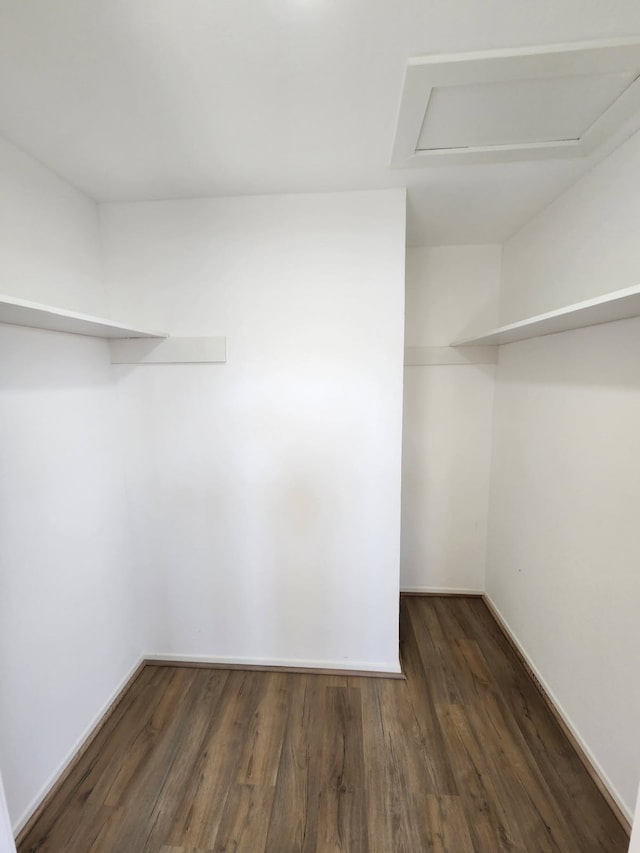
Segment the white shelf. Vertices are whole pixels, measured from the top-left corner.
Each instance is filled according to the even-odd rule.
[[[7,296],[0,296],[0,323],[43,329],[74,334],[111,339],[138,338],[167,338],[168,334],[164,332],[140,329],[113,322],[109,320]]]
[[[495,346],[546,335],[640,316],[640,284],[559,309],[522,320],[493,330],[483,335],[471,338],[460,339],[453,342],[452,346]]]

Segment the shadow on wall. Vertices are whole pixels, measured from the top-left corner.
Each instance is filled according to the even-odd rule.
[[[106,341],[79,335],[62,334],[57,332],[0,324],[0,385],[4,390],[13,389],[23,392],[44,390],[91,389],[112,387],[109,347]]]
[[[640,382],[640,317],[627,320],[565,332],[501,346],[499,358],[499,378],[502,383],[589,386],[622,386],[637,387]]]
[[[493,294],[485,299],[480,307],[476,309],[474,313],[452,337],[448,344],[454,341],[482,335],[486,333],[496,326],[496,298]]]

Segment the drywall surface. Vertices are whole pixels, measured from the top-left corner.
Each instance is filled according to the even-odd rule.
[[[403,446],[401,589],[417,591],[484,591],[492,425],[494,365],[465,365],[409,366],[405,368]],[[457,337],[480,328],[490,327],[497,323],[501,249],[497,246],[457,246],[408,250],[406,277],[406,344],[412,346],[446,346]]]
[[[637,534],[637,511],[640,504],[640,458],[637,438],[640,431],[640,320],[634,319],[501,347],[497,371],[487,591],[630,817],[640,777],[640,744],[637,738],[637,721],[640,716],[640,624],[638,620],[640,541]],[[638,281],[637,227],[640,217],[638,177],[640,170],[640,139],[634,137],[504,246],[503,320],[625,286]]]
[[[126,514],[124,474],[118,444],[114,388],[107,344],[93,339],[0,325],[0,761],[13,828],[21,825],[138,659],[145,644],[134,609],[136,592]],[[92,201],[14,147],[0,139],[0,292],[75,310],[105,314],[106,302],[101,273],[98,211]]]
[[[97,205],[70,185],[0,137],[0,293],[77,311],[104,316],[108,313],[101,277],[99,227]]]
[[[10,326],[0,326],[0,591],[0,760],[13,826],[19,825],[108,702],[124,677],[138,661],[144,644],[136,616],[133,576],[126,515],[124,480],[114,416],[115,400],[107,343],[93,339]]]
[[[503,284],[499,323],[504,324],[640,283],[640,254],[638,250],[638,223],[640,219],[640,132],[631,138],[505,243],[503,253]]]
[[[454,339],[472,336],[496,325],[498,318],[502,248],[498,245],[467,245],[407,249],[406,266],[405,345],[410,346],[449,346]]]
[[[141,319],[180,335],[227,334],[228,364],[117,367],[122,414],[130,440],[127,452],[129,489],[139,551],[146,550],[154,609],[163,615],[151,629],[154,652],[210,659],[393,670],[398,670],[398,618],[405,213],[404,190],[106,205],[100,209],[113,312],[129,320]]]
[[[0,850],[3,853],[15,853],[15,844],[7,805],[2,782],[2,778],[0,776]]]
[[[505,346],[501,350],[496,392],[491,513],[487,592],[630,815],[639,781],[640,749],[636,732],[640,709],[640,624],[638,620],[640,544],[637,519],[640,502],[640,457],[636,448],[640,425],[640,320],[631,320]]]

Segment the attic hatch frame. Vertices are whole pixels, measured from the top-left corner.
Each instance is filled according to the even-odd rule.
[[[592,153],[610,139],[623,142],[615,136],[623,127],[627,138],[640,126],[640,37],[601,41],[528,47],[457,54],[444,54],[410,58],[406,64],[391,161],[391,165],[402,168],[581,157]],[[538,80],[552,81],[558,78],[601,74],[633,74],[632,82],[577,139],[557,139],[551,141],[420,149],[418,145],[433,90],[451,87]]]

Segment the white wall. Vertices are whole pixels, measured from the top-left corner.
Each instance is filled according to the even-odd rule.
[[[105,205],[101,208],[112,308],[116,314],[184,335],[227,334],[228,364],[120,368],[119,393],[128,436],[127,466],[139,554],[146,552],[148,587],[155,611],[167,615],[151,626],[155,651],[161,654],[306,665],[397,670],[405,210],[404,191],[393,191]]]
[[[638,225],[640,218],[640,134],[636,134],[505,243],[503,255],[503,285],[499,320],[503,324],[640,283],[640,253],[638,249]]]
[[[0,327],[0,761],[11,818],[18,828],[138,659],[144,644],[134,611],[134,590],[126,514],[124,480],[118,445],[115,400],[107,343],[97,340],[9,326]],[[104,304],[102,284],[94,275],[99,266],[96,206],[31,160],[2,145],[0,254],[7,279],[2,286],[15,295],[92,311]]]
[[[640,320],[631,320],[501,347],[497,377],[487,591],[629,816],[640,778],[640,745],[636,724],[640,716],[640,622],[637,617],[640,594],[638,511],[640,504]],[[636,137],[541,214],[503,247],[503,317],[504,321],[638,282],[637,228],[640,221],[640,137]]]
[[[3,853],[15,853],[15,844],[7,805],[2,782],[2,778],[0,776],[0,850]]]
[[[401,588],[415,591],[484,591],[492,424],[494,365],[471,365],[406,366],[405,371],[403,443]],[[499,246],[452,246],[407,250],[405,338],[407,346],[448,346],[451,341],[476,329],[492,327],[497,324],[501,250]]]
[[[107,307],[101,274],[99,229],[97,207],[94,202],[30,157],[0,137],[0,293],[73,310],[105,316]]]

